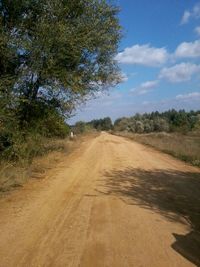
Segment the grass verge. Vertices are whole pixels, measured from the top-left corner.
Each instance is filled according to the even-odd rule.
[[[167,133],[163,132],[161,133],[139,134],[134,134],[123,132],[117,132],[119,133],[114,133],[114,134],[129,138],[133,140],[143,144],[148,145],[161,151],[171,155],[182,160],[191,164],[194,166],[196,166],[200,167],[200,137],[199,133],[190,133],[186,135],[181,134],[177,133]]]

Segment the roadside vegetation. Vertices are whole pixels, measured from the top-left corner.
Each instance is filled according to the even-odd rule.
[[[150,113],[138,114],[134,116],[127,118],[125,117],[117,119],[114,123],[114,131],[123,131],[142,134],[142,133],[161,132],[178,132],[184,134],[193,131],[200,131],[200,111],[193,111],[187,112],[184,110],[177,111],[173,109],[168,111],[160,113],[158,111]]]
[[[144,115],[136,114],[135,116],[128,118],[121,118],[116,120],[114,124],[114,133],[123,136],[130,138],[136,141],[144,144],[149,145],[159,150],[174,156],[180,159],[190,163],[195,166],[200,166],[200,111],[195,111],[186,112],[183,110],[178,111],[174,110],[170,110],[162,113],[157,112],[153,112],[149,114],[142,114]]]
[[[40,156],[38,154],[28,163],[26,158],[21,160],[17,162],[9,161],[1,161],[0,166],[0,195],[6,193],[11,190],[21,186],[30,178],[39,179],[43,179],[48,175],[48,171],[57,166],[64,161],[66,162],[66,157],[78,148],[84,141],[97,136],[99,132],[91,131],[84,134],[79,135],[78,138],[70,139],[71,138],[57,139],[47,139],[42,141],[43,148],[41,148],[39,152]]]
[[[82,133],[90,131],[109,131],[113,129],[113,126],[112,121],[110,117],[104,117],[106,118],[93,120],[89,122],[80,121],[76,122],[72,129],[76,135],[77,134]]]
[[[7,165],[24,166],[31,163],[35,157],[43,155],[50,151],[63,149],[63,145],[61,141],[69,135],[70,126],[66,123],[78,105],[94,95],[98,91],[106,90],[120,81],[121,77],[117,64],[114,58],[117,52],[119,42],[121,38],[121,29],[118,19],[119,8],[109,1],[98,1],[94,0],[76,1],[44,0],[40,1],[22,0],[2,0],[0,4],[0,175]]]
[[[159,150],[174,156],[195,166],[200,166],[200,111],[193,111],[187,112],[184,110],[177,111],[173,109],[168,111],[160,113],[158,111],[150,113],[138,114],[131,117],[123,117],[115,120],[114,125],[110,117],[106,117],[102,119],[98,119],[87,122],[81,121],[77,122],[72,128],[75,134],[85,133],[89,131],[107,131],[112,133],[118,135],[130,138],[136,141],[153,147]]]
[[[184,135],[180,133],[167,133],[163,132],[159,133],[139,134],[133,134],[125,132],[120,132],[122,133],[117,133],[121,136],[127,137],[143,144],[148,145],[173,156],[176,157],[193,165],[196,166],[200,167],[200,135],[191,133],[185,134]]]
[[[0,167],[0,194],[21,186],[26,182],[28,178],[43,178],[47,170],[55,166],[63,156],[71,150],[73,145],[69,140],[63,139],[57,140],[43,140],[40,145],[35,145],[38,149],[37,154],[37,158],[36,156],[31,159],[28,163],[26,159],[31,157],[26,155],[21,158],[16,162],[15,161],[1,160]],[[29,144],[30,147],[29,152],[33,150],[32,146],[33,145]],[[28,144],[24,142],[23,146],[28,146]],[[23,153],[29,153],[27,151]],[[46,143],[46,148],[45,146]]]
[[[121,29],[118,19],[118,8],[109,2],[92,0],[82,1],[63,1],[57,0],[43,1],[19,0],[9,1],[5,0],[0,2],[0,159],[11,161],[18,161],[26,158],[30,160],[36,155],[42,154],[46,149],[46,138],[65,138],[69,132],[69,127],[66,122],[78,104],[87,100],[87,97],[116,84],[121,79],[117,64],[113,59],[117,52],[118,44],[121,37]]]

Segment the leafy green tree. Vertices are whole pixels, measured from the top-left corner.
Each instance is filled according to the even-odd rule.
[[[139,133],[143,133],[144,131],[144,125],[142,121],[137,120],[136,123],[136,132]]]
[[[99,131],[103,130],[107,131],[112,129],[113,127],[112,122],[110,118],[111,117],[106,117],[102,119],[99,119],[93,120],[87,123],[89,125],[93,128],[94,128]]]
[[[153,122],[152,120],[146,119],[144,121],[144,131],[145,133],[149,133],[154,131]]]
[[[169,130],[169,125],[167,121],[165,120],[167,119],[161,118],[157,117],[159,118],[155,118],[154,121],[154,131],[161,132],[163,131],[168,132]]]
[[[53,0],[0,0],[0,57],[1,99],[4,92],[8,87],[10,91],[10,95],[15,96],[15,107],[17,108],[19,120],[23,123],[32,123],[32,118],[36,119],[40,115],[41,105],[55,108],[62,113],[69,114],[77,102],[82,100],[85,96],[103,88],[110,86],[117,82],[119,78],[117,65],[113,59],[121,36],[121,30],[117,16],[118,12],[118,8],[109,2],[102,0],[71,0],[67,1]]]
[[[110,117],[105,117],[102,121],[102,125],[101,129],[107,131],[112,129],[112,122]]]
[[[124,117],[122,118],[117,119],[114,123],[114,129],[117,131],[129,131],[130,127],[129,129],[129,119]]]

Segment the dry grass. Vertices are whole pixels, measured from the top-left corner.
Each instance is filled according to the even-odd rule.
[[[143,144],[149,145],[159,150],[174,156],[191,164],[195,166],[199,166],[200,168],[200,134],[198,133],[191,133],[186,135],[175,133],[159,133],[141,134],[119,133],[118,134],[132,139]]]
[[[71,142],[67,139],[63,140],[50,140],[45,144],[46,148],[46,154],[34,158],[30,164],[27,160],[21,160],[16,163],[15,162],[1,161],[0,168],[0,193],[4,193],[13,189],[21,186],[30,178],[41,178],[45,176],[46,170],[55,165],[63,155],[67,153]]]
[[[9,162],[5,161],[0,163],[0,195],[4,194],[9,191],[17,188],[22,186],[28,179],[33,178],[40,179],[45,178],[46,174],[48,170],[53,168],[67,156],[80,146],[80,144],[86,140],[86,139],[95,137],[99,133],[95,132],[96,133],[92,133],[84,134],[71,140],[68,138],[62,140],[48,139],[45,144],[46,148],[44,153],[40,156],[35,157],[31,163],[21,161],[17,163]]]

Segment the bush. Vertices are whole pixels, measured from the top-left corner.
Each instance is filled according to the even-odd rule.
[[[75,134],[77,134],[84,133],[86,130],[86,126],[85,122],[81,121],[80,121],[76,122],[76,123],[73,129],[74,129]]]
[[[70,130],[69,126],[65,123],[64,119],[58,112],[50,110],[46,110],[43,115],[38,118],[37,117],[32,120],[30,124],[25,124],[24,123],[22,127],[17,119],[11,123],[7,120],[2,120],[0,131],[0,154],[1,160],[16,161],[31,161],[35,156],[43,154],[47,147],[45,143],[48,143],[47,138],[63,138],[67,136]]]

